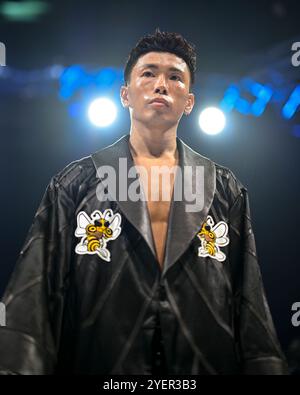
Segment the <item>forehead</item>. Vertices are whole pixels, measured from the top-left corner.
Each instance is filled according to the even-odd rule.
[[[165,69],[176,68],[184,74],[188,74],[189,72],[188,66],[184,60],[174,54],[166,52],[149,52],[139,58],[136,64],[133,69],[139,70],[145,67],[149,64],[154,64],[160,69]]]

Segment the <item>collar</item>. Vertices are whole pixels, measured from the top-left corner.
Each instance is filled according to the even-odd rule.
[[[173,195],[170,208],[168,227],[162,276],[170,269],[187,249],[206,219],[214,197],[216,185],[216,172],[214,162],[194,151],[179,138],[176,138],[179,160],[179,168],[175,178]],[[138,180],[138,175],[135,169],[134,162],[129,146],[129,134],[126,134],[113,144],[92,154],[92,159],[97,172],[97,177],[103,180],[103,175],[99,175],[99,167],[110,166],[114,168],[116,176],[116,195],[114,199],[125,216],[144,238],[156,260],[156,252],[146,199],[136,201],[120,199],[119,188],[119,177],[125,177],[128,187],[133,183],[139,186],[139,190],[142,195],[142,189]],[[196,201],[191,200],[191,192],[199,191]],[[119,158],[124,161],[120,167]],[[123,168],[126,161],[127,171]],[[129,177],[128,170],[132,169]]]

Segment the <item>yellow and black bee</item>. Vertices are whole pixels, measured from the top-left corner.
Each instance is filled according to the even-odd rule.
[[[99,211],[94,211],[90,218],[84,211],[80,212],[77,217],[77,228],[75,232],[75,235],[82,238],[81,242],[76,246],[76,252],[81,255],[86,254],[98,254],[103,259],[110,262],[110,253],[106,247],[108,241],[116,239],[119,235],[121,231],[121,218],[120,214],[113,214],[112,209],[106,209],[103,214]]]
[[[203,224],[200,231],[197,235],[201,241],[201,245],[198,255],[204,257],[209,256],[220,261],[224,261],[226,257],[224,253],[220,250],[220,246],[224,246],[229,243],[229,239],[227,236],[228,231],[228,227],[226,223],[222,221],[215,225],[212,217],[208,216],[206,221]]]
[[[103,238],[108,239],[112,237],[113,233],[112,228],[111,230],[110,225],[109,221],[108,221],[103,218],[98,219],[100,220],[96,220],[95,219],[94,224],[90,224],[86,226],[86,230],[87,250],[90,251],[94,251],[99,248],[103,245],[102,240]]]

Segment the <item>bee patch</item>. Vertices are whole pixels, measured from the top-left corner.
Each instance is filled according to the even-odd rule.
[[[81,255],[88,254],[92,255],[97,254],[102,259],[109,262],[111,260],[110,256],[111,256],[110,252],[107,248],[107,244],[108,242],[117,238],[121,232],[121,214],[114,214],[111,209],[107,209],[103,212],[96,210],[90,216],[82,210],[77,216],[77,227],[75,233],[75,237],[81,237],[81,241],[77,244],[75,249],[76,253]]]
[[[197,237],[201,240],[201,246],[198,250],[198,256],[204,257],[208,256],[221,262],[223,262],[226,258],[225,253],[220,250],[220,248],[229,244],[228,231],[228,226],[225,222],[221,221],[214,225],[214,221],[211,216],[208,216],[206,221],[203,224],[199,233],[197,233]]]

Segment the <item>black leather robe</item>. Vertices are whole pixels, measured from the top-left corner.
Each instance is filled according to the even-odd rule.
[[[247,191],[230,170],[219,165],[193,151],[178,138],[179,166],[202,166],[204,170],[204,208],[197,212],[186,212],[186,201],[172,201],[164,265],[161,271],[156,255],[146,201],[122,201],[116,195],[116,200],[98,201],[96,188],[105,181],[97,176],[96,168],[105,165],[114,166],[118,175],[119,158],[128,158],[128,168],[134,165],[128,144],[129,135],[125,135],[114,144],[69,165],[51,180],[36,214],[9,284],[3,298],[7,311],[7,327],[0,327],[0,372],[5,373],[28,374],[151,374],[153,370],[153,341],[155,325],[159,319],[167,374],[282,374],[288,371],[275,331],[263,287],[251,224]],[[108,242],[102,251],[111,260],[106,260],[97,254],[87,251],[87,240],[75,234],[78,224],[78,214],[83,212],[90,216],[96,209],[103,213],[107,208],[121,217],[118,237]],[[227,259],[222,261],[198,252],[202,242],[197,235],[209,215],[216,224],[224,221],[227,225],[229,243],[219,248]],[[194,172],[189,187],[199,182]]]

